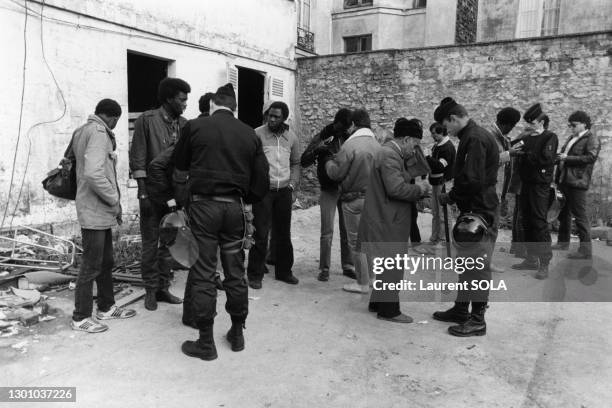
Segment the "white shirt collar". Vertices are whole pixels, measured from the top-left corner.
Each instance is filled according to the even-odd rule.
[[[444,138],[440,141],[436,143],[436,146],[440,146],[444,144],[450,140],[449,137],[450,136],[444,136]]]
[[[375,136],[371,129],[367,128],[358,128],[347,140],[347,141],[352,139],[356,137],[365,136],[369,136],[373,138],[375,138]]]

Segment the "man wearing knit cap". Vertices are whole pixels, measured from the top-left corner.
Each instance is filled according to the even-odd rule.
[[[460,282],[491,280],[490,262],[495,236],[493,232],[497,227],[499,202],[495,189],[499,159],[499,152],[495,141],[488,131],[478,125],[468,115],[466,109],[451,98],[445,98],[433,113],[435,121],[445,126],[449,133],[459,138],[459,142],[454,170],[454,180],[452,190],[447,194],[440,194],[440,205],[456,202],[461,213],[473,213],[484,219],[488,227],[483,242],[479,243],[476,248],[469,250],[458,248],[457,256],[481,257],[485,258],[485,267],[480,269],[476,268],[467,268],[459,277]],[[458,290],[456,304],[447,311],[435,312],[433,316],[436,320],[459,323],[459,325],[449,327],[448,331],[452,335],[464,337],[482,335],[486,334],[485,311],[487,306],[489,290]],[[469,311],[470,301],[472,306],[471,313]]]
[[[393,139],[385,142],[377,151],[365,196],[365,200],[359,228],[359,238],[357,250],[365,253],[371,267],[375,258],[391,258],[406,252],[406,243],[410,235],[412,220],[413,202],[431,195],[431,186],[419,177],[428,173],[429,169],[417,141],[422,132],[419,121],[402,119],[396,121]],[[400,311],[399,290],[389,290],[390,284],[398,284],[403,278],[404,273],[403,268],[394,267],[386,269],[374,278],[369,307],[369,311],[378,313],[376,318],[396,323],[410,323],[413,319]],[[416,183],[412,182],[416,178]]]
[[[142,252],[141,273],[146,289],[145,308],[152,311],[157,309],[157,302],[165,302],[173,304],[179,304],[183,301],[169,292],[170,280],[170,268],[168,263],[161,261],[168,256],[166,248],[158,246],[160,220],[170,211],[168,205],[156,203],[149,195],[148,188],[148,176],[147,169],[152,160],[177,141],[181,128],[187,120],[181,116],[186,108],[186,103],[191,89],[188,83],[178,78],[165,78],[160,83],[158,89],[158,99],[161,106],[157,109],[146,111],[134,122],[134,132],[129,154],[129,164],[132,175],[138,184],[138,194],[140,213],[140,225],[142,240]]]
[[[269,166],[260,141],[252,128],[235,118],[236,100],[232,84],[226,84],[218,89],[210,103],[211,116],[198,118],[187,122],[182,131],[174,153],[175,166],[178,171],[189,172],[189,188],[191,196],[189,211],[191,230],[198,244],[199,258],[190,270],[188,279],[191,283],[191,304],[194,323],[199,330],[199,340],[183,342],[182,350],[185,355],[212,361],[218,357],[213,336],[213,326],[216,313],[217,290],[215,284],[215,276],[217,261],[217,249],[219,248],[224,277],[223,285],[226,295],[225,309],[231,317],[232,326],[226,336],[233,352],[244,350],[243,330],[248,312],[248,288],[246,283],[244,264],[245,256],[244,249],[248,248],[245,203],[257,203],[269,192]]]
[[[548,130],[549,118],[542,110],[542,106],[538,103],[530,107],[524,114],[523,118],[533,130],[529,136],[522,139],[524,143],[519,161],[519,172],[521,183],[520,203],[526,244],[527,258],[521,263],[512,265],[512,269],[525,270],[537,270],[535,279],[546,279],[548,275],[548,266],[552,257],[550,230],[547,218],[551,185],[558,144],[558,139],[556,134]]]
[[[558,242],[552,249],[568,249],[570,237],[571,218],[574,217],[580,240],[580,246],[577,252],[568,254],[568,258],[575,259],[587,259],[592,257],[592,252],[590,232],[590,226],[587,208],[587,192],[590,186],[591,176],[594,164],[597,159],[601,147],[600,140],[591,131],[591,119],[584,111],[576,111],[569,116],[568,125],[572,133],[563,146],[557,158],[558,165],[555,180],[566,199],[566,203],[559,215],[559,227]]]
[[[516,156],[520,149],[514,149],[511,145],[509,134],[515,126],[520,121],[520,112],[510,106],[502,109],[497,113],[496,120],[488,129],[490,133],[494,136],[499,150],[500,157],[496,188],[497,193],[500,200],[500,215],[504,217],[507,215],[507,201],[506,197],[512,170],[511,157]],[[499,273],[504,271],[502,268],[498,267],[491,263],[491,271]],[[497,237],[497,229],[493,232]]]

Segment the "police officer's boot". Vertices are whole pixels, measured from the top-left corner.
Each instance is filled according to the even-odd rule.
[[[437,311],[433,313],[433,319],[446,322],[452,322],[461,324],[467,321],[470,317],[469,312],[469,302],[455,302],[455,305],[451,308],[445,311]]]
[[[232,316],[232,325],[230,329],[227,333],[226,337],[231,346],[232,351],[237,352],[244,350],[245,346],[245,342],[243,332],[245,325],[244,319],[237,319]]]
[[[213,325],[211,324],[202,329],[199,330],[200,338],[195,341],[186,341],[183,343],[181,348],[183,353],[191,357],[196,357],[208,361],[214,360],[218,357],[213,335]]]
[[[486,334],[486,323],[484,317],[487,306],[487,302],[472,302],[472,311],[468,320],[464,323],[456,326],[452,326],[448,328],[449,334],[460,337],[482,336]]]
[[[147,287],[145,296],[144,305],[147,310],[153,311],[157,309],[157,299],[156,295],[157,291],[155,288],[148,288]]]

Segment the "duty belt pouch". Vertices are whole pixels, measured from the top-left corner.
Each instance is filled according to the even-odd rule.
[[[254,217],[251,205],[246,205],[241,201],[241,205],[243,213],[244,221],[244,233],[242,241],[242,249],[245,250],[250,249],[254,246],[255,242],[254,237],[255,228],[253,223]]]

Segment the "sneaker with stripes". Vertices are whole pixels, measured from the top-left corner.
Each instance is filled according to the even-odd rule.
[[[120,319],[130,318],[136,315],[136,311],[131,309],[124,309],[113,305],[108,311],[104,312],[97,310],[96,317],[101,320]]]
[[[71,329],[79,331],[84,331],[90,333],[96,333],[103,332],[108,330],[108,326],[102,324],[91,318],[87,318],[80,321],[71,320]]]

